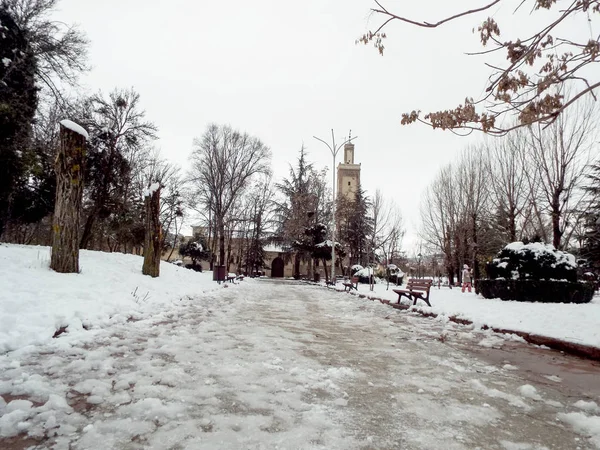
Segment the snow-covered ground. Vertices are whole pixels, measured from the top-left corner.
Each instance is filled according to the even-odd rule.
[[[431,288],[429,298],[432,308],[419,301],[416,307],[446,317],[454,316],[472,321],[477,328],[485,325],[499,329],[520,331],[600,348],[600,296],[596,295],[589,304],[537,303],[506,301],[498,299],[486,299],[474,293],[462,293],[460,288],[449,289],[443,285],[440,289],[436,286]],[[374,290],[370,291],[369,284],[358,284],[358,291],[351,291],[355,293],[397,302],[398,296],[392,290],[401,288],[390,284],[388,289],[386,283],[374,284]],[[405,297],[402,302],[408,302]],[[343,289],[341,283],[338,288]]]
[[[170,305],[190,296],[197,296],[220,287],[212,279],[212,274],[196,272],[163,262],[159,278],[152,278],[141,274],[142,258],[134,255],[85,251],[80,252],[80,274],[57,274],[49,269],[50,248],[44,247],[0,244],[0,353],[32,345],[46,344],[60,327],[68,327],[68,333],[61,341],[66,343],[86,329],[93,334],[94,330],[116,323],[122,323],[132,318],[137,319],[158,313]]]
[[[316,286],[284,285],[247,279],[237,284],[216,285],[210,276],[163,263],[159,279],[141,275],[142,257],[82,251],[80,275],[57,274],[48,269],[49,249],[0,244],[0,448],[9,448],[25,436],[27,445],[59,449],[185,449],[242,448],[255,449],[446,448],[450,449],[489,448],[497,449],[600,448],[600,396],[561,391],[559,377],[546,377],[553,383],[537,384],[523,380],[510,360],[494,366],[445,343],[446,334],[484,348],[501,345],[502,337],[489,332],[476,336],[476,331],[439,320],[428,319]],[[540,305],[484,300],[474,295],[446,288],[432,290],[431,299],[436,313],[459,315],[487,325],[515,328],[509,317],[516,314],[527,331],[561,333],[560,337],[598,342],[590,330],[579,330],[598,321],[598,299],[588,305]],[[374,295],[395,300],[396,295],[379,284]],[[55,340],[51,337],[62,326],[67,331]],[[578,314],[581,307],[580,324],[566,316]],[[360,285],[358,291],[369,295],[368,286]]]
[[[143,318],[187,297],[194,297],[221,287],[212,281],[212,273],[199,273],[162,262],[160,278],[155,279],[141,275],[141,257],[116,253],[111,254],[89,251],[81,251],[81,273],[76,275],[57,274],[48,269],[51,249],[43,247],[0,244],[0,353],[49,341],[57,330],[68,325],[69,337],[85,329],[92,331],[112,323],[123,322],[131,318]],[[589,304],[526,303],[483,298],[475,294],[455,289],[432,287],[430,297],[431,309],[421,302],[416,306],[443,316],[454,316],[472,321],[477,326],[487,325],[491,327],[527,332],[600,348],[600,297],[596,296]],[[398,295],[393,293],[394,285],[376,284],[371,292],[368,285],[359,284],[358,293],[396,302]]]

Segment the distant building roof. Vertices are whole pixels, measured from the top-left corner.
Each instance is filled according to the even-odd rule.
[[[268,244],[264,246],[263,249],[266,252],[283,253],[285,252],[283,248],[281,246],[273,244]]]

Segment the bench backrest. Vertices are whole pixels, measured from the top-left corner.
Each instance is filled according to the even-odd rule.
[[[414,288],[418,289],[427,290],[431,287],[433,280],[429,279],[417,279],[413,278],[408,280],[407,284],[407,288]]]

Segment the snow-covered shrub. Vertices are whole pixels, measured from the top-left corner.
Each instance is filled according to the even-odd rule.
[[[557,250],[550,244],[536,243],[523,244],[522,242],[514,242],[504,247],[492,261],[486,265],[489,279],[495,279],[499,278],[521,280],[563,280],[575,282],[577,278],[577,264],[574,256],[568,253]]]
[[[358,282],[362,284],[370,284],[369,275],[373,276],[373,270],[368,268],[363,268],[353,273],[355,274],[352,275],[358,277]]]
[[[504,300],[509,300],[556,303],[560,302],[575,303],[586,303],[592,300],[594,290],[592,285],[577,282],[577,266],[574,255],[557,250],[551,245],[537,242],[525,244],[521,242],[515,242],[507,245],[486,267],[489,279],[475,280],[476,292],[487,298],[500,298]]]
[[[592,300],[594,293],[594,285],[589,283],[548,280],[526,280],[504,279],[485,279],[477,280],[475,286],[476,292],[486,298],[499,298],[503,300],[511,300],[533,302],[558,303],[588,303]]]
[[[387,277],[389,280],[389,282],[397,284],[402,284],[405,275],[399,267],[394,264],[389,264],[386,269],[387,273]]]
[[[359,271],[363,270],[363,266],[359,265],[360,264],[356,264],[352,266],[351,265],[350,271],[350,275],[353,276]]]

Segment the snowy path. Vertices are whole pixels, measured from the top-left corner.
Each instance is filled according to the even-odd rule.
[[[61,449],[354,449],[498,449],[511,450],[600,448],[600,399],[587,393],[565,392],[558,380],[533,386],[510,365],[491,365],[440,339],[440,335],[449,333],[463,344],[499,345],[499,339],[489,334],[476,336],[463,328],[409,315],[372,302],[315,287],[273,282],[248,282],[182,304],[149,320],[138,321],[89,332],[89,337],[70,346],[59,343],[0,359],[0,447],[14,449],[32,446]],[[12,436],[19,430],[28,432],[30,437]]]

